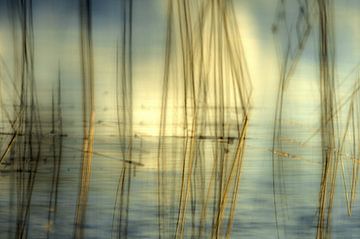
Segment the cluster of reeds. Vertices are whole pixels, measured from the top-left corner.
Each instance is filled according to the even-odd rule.
[[[61,171],[63,140],[63,128],[61,98],[61,72],[59,68],[58,79],[57,96],[53,89],[50,107],[51,112],[40,110],[36,86],[34,54],[33,5],[32,0],[17,0],[8,2],[8,7],[12,32],[14,61],[11,69],[1,57],[1,73],[6,72],[6,77],[2,74],[1,101],[1,116],[4,120],[2,127],[10,131],[1,133],[2,148],[0,153],[2,172],[11,172],[10,185],[10,210],[8,238],[28,238],[33,191],[35,186],[40,160],[44,159],[46,163],[51,158],[50,171],[51,175],[47,216],[46,234],[47,238],[51,238],[56,218]],[[121,46],[118,46],[116,66],[117,71],[116,88],[118,127],[119,138],[121,147],[123,167],[120,173],[119,186],[117,191],[114,217],[119,218],[119,223],[114,224],[114,229],[118,232],[117,237],[126,237],[129,205],[131,174],[138,164],[131,162],[133,133],[132,126],[132,58],[132,1],[124,1],[120,15],[123,15],[123,22]],[[92,36],[92,25],[91,0],[79,0],[80,38],[80,50],[82,85],[83,132],[80,181],[77,203],[75,214],[74,233],[74,238],[83,238],[91,173],[93,150],[95,121],[94,76],[94,62]],[[12,220],[16,220],[16,226],[12,225]],[[44,116],[41,120],[40,114]]]
[[[1,171],[9,174],[10,189],[9,196],[9,221],[8,238],[27,238],[29,234],[30,216],[34,189],[41,159],[46,157],[51,159],[53,168],[52,173],[51,191],[49,197],[48,221],[49,225],[55,220],[60,176],[62,144],[62,123],[60,77],[60,71],[58,82],[58,99],[55,103],[54,93],[52,99],[51,120],[50,127],[40,117],[41,113],[36,85],[35,66],[34,32],[33,27],[33,4],[31,0],[18,0],[16,1],[8,1],[9,20],[13,44],[13,63],[7,62],[1,57],[1,72],[6,72],[5,76],[1,74],[1,102],[2,128],[7,130],[1,133]],[[53,151],[50,157],[45,156],[48,150]],[[45,112],[43,116],[47,117]],[[14,226],[13,221],[17,223]]]
[[[168,1],[166,49],[165,60],[158,152],[158,212],[159,238],[208,237],[230,237],[235,212],[249,118],[250,106],[251,86],[232,1],[185,1]],[[168,136],[172,136],[172,147],[168,148]],[[210,146],[212,153],[207,153]]]
[[[13,115],[7,114],[11,132],[6,146],[2,153],[1,160],[7,160],[12,168],[14,187],[16,190],[16,220],[15,238],[26,238],[28,233],[30,210],[32,195],[40,158],[41,148],[41,136],[42,132],[36,92],[36,85],[34,73],[34,44],[32,9],[32,5],[31,1],[11,1],[9,4],[9,10],[11,13],[11,19],[13,39],[14,59],[14,70],[12,73],[14,96],[14,104]]]
[[[357,99],[358,95],[358,80],[355,78],[353,90],[342,102],[337,99],[339,80],[335,78],[334,8],[331,0],[321,0],[307,1],[298,1],[298,18],[288,20],[287,16],[286,1],[279,1],[277,17],[272,29],[278,43],[278,50],[280,62],[280,74],[274,125],[273,144],[273,182],[274,204],[278,239],[282,237],[286,230],[279,230],[280,226],[285,229],[287,214],[286,183],[284,179],[284,162],[289,158],[285,157],[290,154],[284,149],[281,140],[282,136],[283,106],[287,99],[285,95],[290,81],[296,70],[296,66],[306,45],[307,40],[314,26],[318,26],[318,38],[314,38],[318,43],[319,96],[320,103],[319,110],[320,126],[301,145],[308,143],[314,136],[319,135],[321,142],[321,174],[318,207],[316,215],[316,238],[331,238],[332,214],[337,183],[337,176],[341,173],[347,211],[350,216],[355,199],[358,176],[357,150],[358,138],[358,126],[356,122],[358,109]],[[351,160],[344,159],[349,147]],[[343,116],[343,109],[346,105],[350,108]],[[345,119],[345,124],[341,124],[342,119]]]

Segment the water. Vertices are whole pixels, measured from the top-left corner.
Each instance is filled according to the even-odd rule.
[[[271,127],[260,127],[255,122],[250,127],[240,184],[232,233],[232,238],[274,238],[276,234],[272,180]],[[79,176],[81,153],[81,139],[69,136],[64,138],[63,155],[58,192],[57,211],[55,220],[48,222],[49,202],[52,173],[52,162],[50,156],[41,160],[31,200],[28,238],[46,238],[49,231],[50,238],[69,238],[73,235],[75,211],[79,184]],[[315,238],[317,204],[320,182],[320,154],[314,145],[303,148],[296,144],[288,148],[292,154],[298,154],[299,158],[284,157],[284,177],[286,192],[277,194],[280,231],[288,238]],[[116,234],[113,226],[113,222],[116,192],[123,165],[121,161],[120,147],[117,138],[113,136],[101,136],[96,139],[91,179],[84,231],[85,238],[110,238]],[[158,137],[145,137],[141,139],[137,136],[134,140],[133,161],[142,162],[145,166],[138,166],[132,173],[130,195],[130,202],[128,208],[128,238],[158,238],[157,214],[157,170],[155,166]],[[14,188],[14,174],[2,170],[1,175],[1,189],[0,238],[13,238],[16,220],[16,200],[17,194]],[[359,212],[359,207],[355,205],[352,217],[347,216],[342,184],[340,175],[337,179],[336,197],[334,205],[332,218],[333,222],[332,234],[333,238],[356,238],[360,230],[356,226],[356,219]],[[168,230],[174,233],[176,218],[176,212]],[[206,178],[211,174],[210,161],[205,168]],[[168,171],[169,180],[175,175],[179,181],[180,175]],[[185,221],[191,222],[190,214]],[[179,189],[169,187],[170,190],[178,191]],[[206,153],[211,154],[210,147]]]
[[[93,1],[94,7],[91,12],[93,26],[85,29],[92,32],[92,46],[79,45],[80,31],[78,1],[35,1],[32,9],[16,4],[5,8],[5,1],[0,1],[0,6],[1,105],[1,152],[5,150],[14,130],[11,124],[20,115],[28,121],[21,124],[28,130],[17,135],[14,151],[9,152],[0,165],[0,238],[15,238],[23,219],[27,229],[27,238],[73,238],[80,183],[82,155],[82,80],[89,76],[82,71],[84,66],[89,70],[90,60],[81,58],[80,49],[94,52],[95,137],[92,167],[85,217],[81,226],[85,238],[159,238],[159,220],[163,238],[173,238],[177,232],[179,213],[183,218],[183,234],[177,237],[194,238],[210,238],[215,230],[214,221],[221,217],[216,210],[221,207],[219,197],[224,201],[223,221],[218,229],[220,237],[224,235],[230,215],[234,213],[230,238],[276,238],[278,233],[281,238],[316,238],[321,177],[323,167],[320,128],[319,53],[318,16],[310,19],[313,29],[295,70],[284,91],[280,137],[274,145],[273,136],[276,100],[281,67],[286,68],[282,63],[295,60],[299,37],[306,28],[308,13],[302,4],[308,1],[294,1],[285,6],[274,0],[235,1],[233,24],[229,24],[229,32],[238,22],[243,44],[237,61],[230,60],[228,50],[237,50],[236,31],[230,32],[234,36],[227,42],[219,29],[209,33],[212,21],[224,24],[216,7],[204,15],[205,27],[200,30],[200,4],[189,5],[189,12],[182,8],[172,30],[173,39],[170,60],[165,61],[167,9],[163,1],[132,1],[133,9],[122,1]],[[336,142],[334,154],[339,151],[351,102],[355,110],[358,105],[354,90],[358,68],[358,8],[355,0],[334,3],[334,43],[336,51],[336,68],[335,72],[337,97]],[[352,143],[357,141],[357,118],[353,117],[353,130],[344,139],[346,145],[341,153],[336,173],[334,199],[331,217],[331,238],[358,238],[360,209],[356,199],[353,206],[352,216],[348,216],[346,198],[351,197],[352,167],[358,163]],[[241,78],[241,91],[235,92],[246,95],[252,92],[250,105],[236,105],[242,110],[249,106],[249,125],[239,183],[236,187],[236,172],[229,177],[229,188],[225,198],[219,192],[219,186],[225,192],[227,178],[220,175],[230,175],[232,161],[228,159],[224,170],[213,171],[215,157],[225,161],[236,151],[237,133],[234,126],[238,115],[232,109],[232,78],[235,72],[245,66],[245,58],[249,72],[249,78]],[[182,137],[193,132],[176,119],[183,118],[184,91],[189,102],[197,97],[199,105],[206,101],[210,109],[202,111],[209,114],[202,119],[207,127],[197,139]],[[30,136],[28,118],[35,112],[28,100],[36,93],[36,108],[39,112],[43,130],[41,137],[42,150],[40,158],[31,158],[27,149],[23,159],[24,135]],[[167,100],[167,129],[161,145],[158,149],[163,79],[167,65],[170,72],[170,87]],[[215,36],[211,41],[194,40],[194,47],[181,43],[176,23],[186,23],[192,37],[203,31],[205,39]],[[212,87],[206,88],[208,97],[203,98],[199,80],[208,77],[208,83],[223,87],[225,103],[218,104]],[[61,93],[61,116],[57,115],[58,103],[55,96],[55,122],[51,122],[51,95]],[[192,72],[195,76],[196,94],[182,87],[183,81],[190,84],[189,77],[181,70]],[[54,186],[54,167],[58,159],[61,138],[63,142],[58,185]],[[33,172],[17,171],[19,165],[33,166],[39,160],[33,189],[31,184]],[[119,72],[123,70],[133,88],[118,88]],[[214,137],[216,126],[229,127],[228,139]],[[226,124],[214,116],[218,106],[223,106]],[[23,107],[27,108],[27,113],[21,115],[19,91],[25,94]],[[123,40],[125,56],[119,58],[117,45]],[[63,135],[51,128],[55,123],[57,128],[62,117]],[[290,61],[283,50],[291,43]],[[159,149],[164,153],[158,172],[158,157]],[[192,123],[193,107],[188,107],[188,120]],[[186,14],[195,16],[191,22],[180,18]],[[202,53],[209,62],[205,64],[199,64]],[[132,152],[126,150],[130,143],[129,131],[132,136]],[[132,20],[122,14],[133,11]],[[124,69],[116,63],[116,56],[122,61]],[[27,22],[22,22],[21,13],[28,16]],[[232,212],[230,201],[237,195]],[[221,59],[212,59],[217,53],[221,53]],[[119,97],[127,100],[118,106]],[[20,213],[22,209],[29,214],[28,218]],[[124,129],[119,133],[117,120]],[[121,120],[117,118],[117,110],[121,110]],[[21,34],[22,30],[27,33],[27,41]],[[251,80],[253,89],[244,83]],[[34,76],[36,84],[34,91],[32,82]],[[24,91],[20,83],[26,82]],[[192,52],[192,57],[182,52]]]

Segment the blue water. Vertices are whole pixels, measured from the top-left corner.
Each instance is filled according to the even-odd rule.
[[[271,148],[272,126],[259,128],[255,121],[250,127],[240,184],[231,238],[276,238],[277,233],[275,221],[272,176],[272,155]],[[283,178],[285,183],[284,192],[277,191],[277,208],[279,229],[280,235],[284,238],[315,238],[317,219],[317,202],[319,193],[321,169],[319,150],[316,146],[317,142],[304,146],[300,146],[293,141],[287,139],[285,148],[298,158],[284,158],[284,171]],[[73,234],[75,212],[79,182],[81,140],[77,137],[64,137],[64,147],[63,160],[58,191],[58,202],[56,218],[49,227],[47,218],[51,181],[51,160],[41,161],[32,198],[29,223],[29,238],[46,238],[49,229],[51,238],[71,238]],[[110,238],[116,234],[113,229],[113,222],[116,192],[123,163],[117,159],[121,158],[120,149],[117,138],[112,136],[103,136],[97,138],[95,142],[95,154],[93,159],[91,180],[84,231],[85,238]],[[140,161],[145,165],[136,167],[136,173],[132,174],[128,220],[128,238],[158,238],[157,211],[157,171],[155,162],[157,153],[157,137],[144,137],[140,148],[140,138],[134,138],[133,161]],[[339,173],[332,218],[332,238],[357,238],[360,232],[356,223],[360,214],[360,208],[355,204],[352,217],[347,216],[343,184]],[[10,173],[2,171],[0,186],[1,190],[0,199],[0,238],[13,238],[16,220],[16,194]],[[176,213],[167,229],[173,236],[176,228]],[[186,215],[186,227],[185,237],[190,237],[189,229],[190,215]],[[208,178],[210,172],[210,166],[204,166]],[[169,171],[167,175],[176,175],[179,181],[180,173],[175,174]],[[177,192],[174,200],[178,200],[178,189],[168,188]],[[209,237],[209,223],[204,237]],[[207,223],[211,221],[208,214]],[[303,130],[298,130],[300,135]],[[15,203],[11,208],[10,203]]]

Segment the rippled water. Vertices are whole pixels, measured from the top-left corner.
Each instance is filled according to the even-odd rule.
[[[272,177],[272,155],[271,148],[272,126],[266,127],[258,126],[255,121],[250,127],[246,153],[242,173],[235,217],[233,227],[232,238],[276,238],[276,231],[274,209]],[[282,200],[278,209],[280,230],[288,238],[314,238],[316,231],[316,212],[320,183],[320,153],[315,144],[308,146],[301,146],[289,140],[287,150],[298,157],[284,157],[284,171],[285,191],[277,195],[277,200]],[[75,211],[79,181],[81,139],[69,136],[64,138],[63,160],[58,191],[58,208],[55,221],[48,222],[49,201],[52,173],[51,168],[52,162],[44,156],[40,164],[32,197],[29,224],[29,238],[46,238],[49,229],[51,238],[69,238],[73,235]],[[88,204],[84,228],[85,238],[111,238],[112,234],[115,200],[118,183],[122,166],[119,147],[117,138],[113,136],[101,136],[96,139]],[[154,163],[157,153],[157,137],[143,137],[141,142],[138,136],[134,141],[133,160],[142,162],[144,166],[138,166],[132,175],[128,221],[128,238],[158,238],[157,214],[157,171]],[[16,222],[16,193],[14,185],[14,174],[5,170],[1,172],[0,195],[0,238],[13,238]],[[339,175],[336,191],[337,191],[332,217],[333,223],[333,238],[357,238],[360,232],[357,224],[360,208],[355,206],[352,217],[347,216],[341,179]],[[175,218],[169,230],[175,230]],[[210,175],[210,165],[206,170],[206,174]],[[302,129],[298,128],[298,134],[304,133]],[[173,173],[168,172],[170,180]]]

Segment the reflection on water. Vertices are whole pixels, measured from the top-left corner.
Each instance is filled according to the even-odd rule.
[[[279,1],[275,0],[236,1],[184,0],[180,1],[142,0],[102,1],[81,0],[47,1],[0,1],[0,117],[0,238],[318,238],[357,238],[360,232],[357,225],[360,213],[358,204],[359,144],[359,93],[357,32],[358,10],[356,0],[337,2],[322,0]]]
[[[40,162],[33,191],[28,222],[28,238],[44,238],[48,236],[52,238],[65,238],[72,237],[73,233],[74,213],[76,208],[77,192],[79,184],[79,171],[81,151],[81,140],[65,136],[63,146],[63,152],[61,170],[58,187],[56,214],[48,219],[49,212],[54,213],[54,208],[49,208],[49,201],[51,197],[53,170],[53,160],[51,152],[44,153],[44,157]],[[233,223],[232,238],[244,237],[249,238],[272,238],[276,235],[271,176],[271,150],[268,146],[271,142],[264,137],[248,140],[249,147],[245,156],[248,160],[244,162],[238,201]],[[92,177],[90,185],[86,219],[84,225],[84,238],[110,238],[119,231],[113,228],[120,222],[114,222],[114,215],[118,216],[119,206],[115,207],[118,185],[124,163],[119,158],[119,145],[114,145],[112,136],[95,141],[96,146],[93,165]],[[157,177],[157,170],[146,166],[148,162],[156,159],[157,139],[149,137],[142,140],[134,138],[133,161],[142,161],[145,166],[136,167],[131,177],[130,199],[128,204],[127,231],[128,238],[158,238]],[[284,157],[286,161],[286,192],[283,192],[287,199],[286,211],[287,215],[286,228],[289,238],[304,238],[313,237],[316,232],[316,212],[319,187],[319,180],[320,164],[314,163],[315,154],[311,152],[301,155],[310,161],[294,160]],[[1,238],[13,238],[15,232],[17,203],[17,195],[14,177],[20,172],[14,172],[5,167],[1,174]],[[338,201],[333,207],[335,222],[333,228],[333,236],[351,238],[357,235],[358,231],[355,220],[359,212],[358,206],[354,208],[352,219],[347,216],[341,192],[343,190],[340,183],[338,187],[339,194]],[[176,225],[178,206],[171,203],[165,206],[168,234]],[[165,176],[169,181],[181,178],[181,173],[169,171]],[[266,131],[255,126],[250,128],[252,135],[267,135]],[[204,172],[207,182],[211,174],[211,165],[207,165]],[[175,193],[176,199],[179,193],[178,189],[169,187],[168,194]],[[208,218],[205,231],[211,232],[211,218]],[[191,229],[191,215],[188,215],[186,227]],[[207,149],[205,154],[212,154],[211,149]]]

